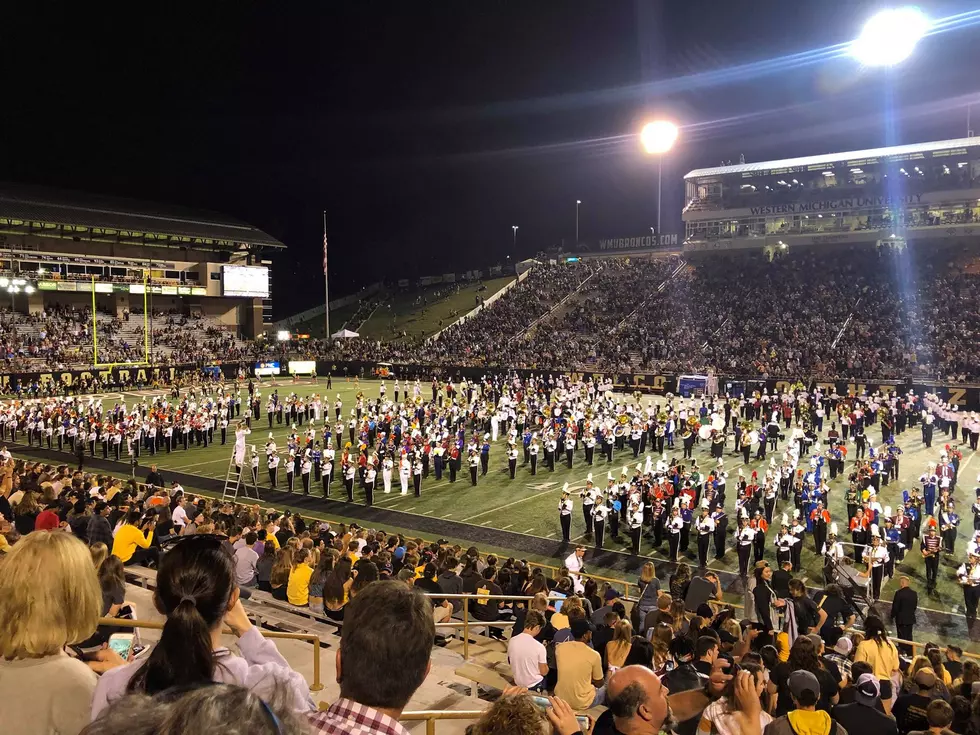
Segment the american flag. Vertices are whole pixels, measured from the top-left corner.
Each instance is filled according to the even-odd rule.
[[[324,231],[323,240],[323,270],[325,277],[328,273],[328,263],[327,246],[328,248],[327,240],[327,236],[326,231]]]

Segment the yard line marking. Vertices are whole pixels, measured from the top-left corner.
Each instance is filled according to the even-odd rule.
[[[504,526],[497,530],[502,530],[500,531],[506,530],[512,527],[513,525],[514,524],[509,524],[505,526]]]
[[[549,494],[553,494],[554,490],[547,490],[514,501],[510,503],[494,508],[464,519],[463,522],[467,522],[485,515],[502,510],[515,505],[521,503]]]
[[[446,513],[448,514],[443,515],[442,518],[448,518],[452,517],[452,514],[450,513]]]
[[[432,509],[429,510],[424,512],[423,515],[428,515],[434,512],[434,510],[430,510]]]
[[[552,539],[558,538],[556,537],[558,536],[554,533],[550,533],[552,534],[548,534],[547,538]]]
[[[535,529],[533,527],[531,528],[526,530],[520,533],[527,534],[531,531]]]

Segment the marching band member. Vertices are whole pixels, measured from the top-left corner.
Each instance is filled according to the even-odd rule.
[[[699,566],[703,568],[707,566],[707,559],[710,542],[715,529],[715,523],[709,514],[709,507],[705,502],[701,507],[699,517],[695,523],[695,530],[697,534],[697,544],[698,550]]]
[[[818,501],[815,508],[810,514],[811,525],[813,529],[814,547],[815,553],[820,554],[825,544],[827,533],[827,529],[831,519],[829,511],[824,508],[822,501]]]
[[[939,556],[941,552],[941,538],[936,534],[936,525],[929,525],[921,544],[921,553],[925,560],[927,588],[931,592],[935,587],[938,574],[939,560]]]
[[[746,515],[740,515],[738,519],[738,527],[735,534],[736,549],[739,563],[739,573],[741,578],[746,579],[748,574],[748,568],[749,558],[754,542],[756,534],[756,530],[750,526]]]
[[[259,457],[256,451],[254,444],[251,448],[250,466],[253,485],[258,486],[259,462]]]
[[[516,446],[513,442],[509,442],[507,453],[510,479],[514,480],[516,476],[516,472],[518,453]]]
[[[394,464],[390,456],[387,454],[382,462],[382,475],[385,495],[391,493],[392,483],[392,477]]]
[[[680,538],[684,523],[683,519],[680,514],[680,499],[676,498],[670,512],[671,514],[666,525],[666,530],[668,535],[669,551],[669,556],[670,560],[676,562],[677,560]]]
[[[267,466],[270,484],[270,488],[274,490],[277,488],[277,477],[279,462],[279,458],[277,453],[273,452],[272,454],[267,455]]]
[[[789,532],[788,516],[784,513],[782,518],[781,531],[776,535],[775,543],[777,550],[777,562],[780,567],[786,562],[792,563],[792,547],[801,541],[793,534]]]
[[[593,514],[595,499],[595,491],[592,476],[590,472],[587,477],[586,487],[580,493],[580,497],[582,504],[583,513],[586,531],[585,534],[586,538],[593,536]]]
[[[893,518],[890,515],[890,507],[885,507],[885,526],[883,538],[888,555],[888,559],[885,566],[884,574],[891,579],[894,575],[894,566],[896,562],[901,560],[900,551],[904,546],[901,540],[901,532],[895,526]]]
[[[412,472],[413,470],[413,481],[415,497],[421,497],[421,487],[422,481],[423,465],[420,459],[416,459],[413,465]]]
[[[334,467],[334,455],[325,453],[321,469],[321,475],[323,490],[323,498],[330,498],[330,484],[332,483]]]
[[[794,509],[794,517],[790,529],[790,533],[796,537],[799,542],[794,544],[791,550],[791,556],[793,564],[793,572],[799,572],[801,568],[801,555],[803,543],[803,538],[806,532],[806,528],[800,522],[799,511]]]
[[[957,579],[963,587],[966,613],[968,631],[976,619],[978,604],[980,600],[980,555],[974,554],[969,556],[968,561],[959,567],[957,571]]]
[[[355,462],[348,460],[343,467],[344,479],[348,502],[353,502],[354,498],[354,489],[355,479],[357,472],[357,467]],[[287,471],[287,477],[291,483],[292,476],[291,471],[292,461],[287,461],[286,469]]]
[[[630,506],[627,519],[630,529],[630,534],[632,545],[632,552],[634,556],[639,555],[641,534],[642,530],[644,511],[643,503],[637,500],[630,501]]]
[[[537,460],[539,451],[538,441],[536,435],[533,435],[529,449],[529,453],[531,469],[531,475],[534,476],[536,475]]]
[[[562,541],[567,543],[570,539],[570,527],[573,505],[568,488],[569,484],[566,482],[562,490],[561,498],[558,505],[560,525],[562,530]]]
[[[838,539],[838,531],[836,523],[831,523],[827,540],[821,550],[821,553],[825,561],[824,565],[825,583],[829,584],[834,581],[833,571],[837,565],[842,563],[845,556],[843,545]]]
[[[312,466],[312,462],[308,452],[305,451],[301,462],[301,475],[304,495],[309,495]]]
[[[411,475],[411,464],[406,455],[403,455],[400,461],[399,468],[399,476],[401,488],[401,494],[403,495],[407,494]]]
[[[764,557],[766,534],[768,530],[768,523],[762,514],[762,510],[755,510],[754,518],[750,521],[750,525],[755,531],[755,537],[753,542],[754,548],[754,564],[762,561]]]
[[[939,523],[945,548],[945,554],[951,557],[954,553],[955,544],[957,533],[957,528],[960,522],[959,516],[953,510],[954,503],[952,499],[949,499],[940,515]]]
[[[373,462],[370,462],[366,472],[364,485],[366,494],[365,505],[369,507],[373,506],[373,501],[375,485],[376,484],[377,472]]]
[[[468,461],[471,480],[471,486],[477,486],[477,477],[480,459],[475,450],[471,450],[469,454]]]
[[[595,538],[595,549],[598,551],[603,548],[603,541],[605,520],[609,510],[605,496],[601,496],[596,500],[592,511],[593,519],[593,526]]]
[[[722,504],[716,504],[714,510],[711,514],[715,528],[714,532],[715,552],[715,559],[723,559],[726,549],[726,538],[728,522],[728,518]]]
[[[876,602],[880,598],[881,586],[885,565],[889,557],[887,549],[881,543],[878,526],[874,524],[871,528],[871,546],[864,547],[863,560],[868,566],[868,572],[871,578],[872,586],[872,599]]]

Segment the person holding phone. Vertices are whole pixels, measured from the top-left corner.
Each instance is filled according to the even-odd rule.
[[[220,540],[211,536],[193,536],[180,541],[164,556],[159,568],[155,598],[158,609],[167,616],[160,640],[143,659],[112,670],[102,677],[95,688],[91,711],[93,721],[114,701],[131,692],[153,695],[174,687],[192,687],[213,682],[235,684],[249,689],[267,700],[276,690],[282,692],[290,708],[298,712],[311,712],[316,709],[303,676],[292,670],[272,641],[267,639],[251,624],[241,603],[232,560],[222,549]],[[240,656],[232,654],[221,642],[225,625],[237,636]]]
[[[130,510],[125,517],[123,523],[115,534],[112,547],[112,555],[117,556],[125,565],[144,564],[148,566],[155,566],[159,560],[159,549],[151,546],[156,522],[155,515],[142,516],[138,510]]]

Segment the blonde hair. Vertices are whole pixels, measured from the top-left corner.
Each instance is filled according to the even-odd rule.
[[[102,542],[97,542],[89,548],[94,568],[98,571],[101,567],[108,555],[108,548],[106,544]]]
[[[644,583],[648,583],[654,579],[656,575],[654,564],[650,562],[645,562],[641,569],[640,580]]]
[[[65,645],[84,641],[95,632],[102,609],[102,596],[91,554],[83,543],[69,534],[56,532],[37,532],[26,535],[6,556],[0,576],[0,618],[4,623],[0,630],[0,657],[7,659],[37,658],[57,654]]]

